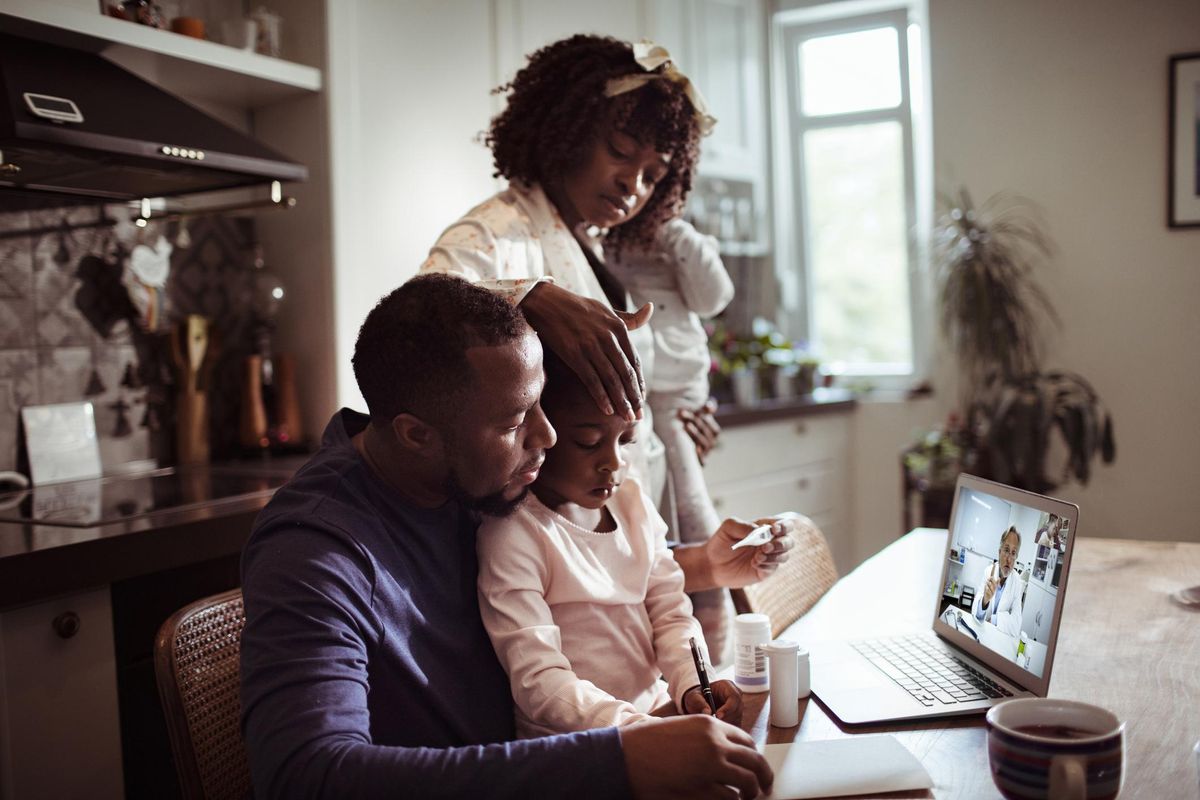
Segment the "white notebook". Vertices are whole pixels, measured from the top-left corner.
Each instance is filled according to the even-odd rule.
[[[760,748],[775,774],[773,789],[767,800],[792,800],[926,789],[934,786],[931,777],[915,756],[892,735],[873,735],[831,740],[762,745]]]

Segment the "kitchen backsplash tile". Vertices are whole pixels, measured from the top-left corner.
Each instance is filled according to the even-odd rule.
[[[28,248],[22,239],[0,239],[0,349],[32,347],[34,343],[34,319],[32,258]],[[2,219],[12,215],[0,215],[0,230],[3,230]]]
[[[0,349],[0,470],[11,470],[17,466],[18,427],[16,423],[22,406],[40,404],[36,378],[37,359],[34,349]]]
[[[162,234],[174,239],[178,227],[155,222],[139,233],[130,223],[126,208],[113,206],[107,212],[123,222],[117,229],[88,228],[0,240],[0,471],[17,467],[20,408],[27,405],[92,400],[104,467],[160,456],[164,441],[170,442],[170,420],[163,420],[167,429],[157,435],[148,427],[147,394],[138,365],[148,339],[123,318],[108,327],[103,337],[75,304],[82,282],[77,268],[85,256],[113,257],[119,239],[126,253],[138,235],[151,244]],[[209,217],[188,220],[189,247],[173,249],[166,291],[169,320],[194,312],[212,318],[220,347],[209,394],[214,458],[229,457],[236,452],[242,357],[248,352],[251,326],[249,252],[255,238],[253,220]],[[90,222],[100,212],[96,207],[0,213],[0,232]]]
[[[75,304],[75,294],[78,288],[77,266],[81,258],[100,241],[103,229],[80,229],[43,234],[32,241],[34,278],[34,302],[36,321],[37,345],[41,347],[68,347],[94,344],[94,332]],[[79,223],[93,220],[97,213],[88,207],[63,211],[41,211],[30,214],[33,227],[50,227],[67,223]]]

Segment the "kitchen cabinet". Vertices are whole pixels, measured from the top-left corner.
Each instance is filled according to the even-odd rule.
[[[112,614],[108,587],[102,587],[0,612],[0,800],[36,797],[99,800],[124,797]]]
[[[1054,609],[1057,598],[1057,591],[1042,584],[1035,580],[1030,580],[1026,587],[1023,600],[1021,629],[1033,641],[1046,643],[1053,618]]]
[[[712,499],[720,516],[750,519],[793,510],[810,517],[825,533],[840,573],[851,567],[850,518],[850,416],[844,413],[826,413],[818,415],[725,428],[705,467],[705,474]]]
[[[498,83],[508,82],[526,62],[526,56],[547,44],[578,33],[597,33],[625,40],[635,40],[647,34],[641,28],[641,3],[637,0],[610,0],[604,3],[580,2],[563,2],[559,0],[497,0],[495,4],[496,50],[495,58],[498,70]]]
[[[647,25],[650,37],[667,47],[679,64],[700,89],[719,123],[703,141],[700,175],[749,182],[765,189],[767,172],[766,33],[764,4],[758,0],[648,0]]]
[[[154,674],[153,651],[156,630],[169,615],[196,599],[238,586],[240,555],[256,517],[276,487],[292,475],[302,459],[294,458],[240,467],[248,482],[236,492],[171,505],[172,489],[161,482],[151,488],[161,507],[136,506],[125,516],[100,518],[92,528],[0,521],[0,800],[35,798],[147,798],[172,800],[179,792]],[[213,468],[207,475],[191,474],[190,486],[218,487],[226,473]],[[112,500],[132,496],[119,488],[97,507],[112,510]]]

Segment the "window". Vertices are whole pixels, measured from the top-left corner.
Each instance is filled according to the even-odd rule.
[[[922,34],[919,19],[923,6],[850,1],[779,12],[774,18],[776,161],[777,226],[786,320],[792,336],[804,339],[833,371],[881,386],[906,384],[925,370],[925,350],[929,335],[925,311],[923,252],[914,231],[928,229],[931,202],[927,172]]]

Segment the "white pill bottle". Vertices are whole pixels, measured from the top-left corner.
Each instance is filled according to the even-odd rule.
[[[761,647],[771,641],[772,635],[769,617],[765,614],[748,613],[740,614],[735,618],[734,655],[734,683],[743,692],[756,693],[769,691],[767,656]]]

